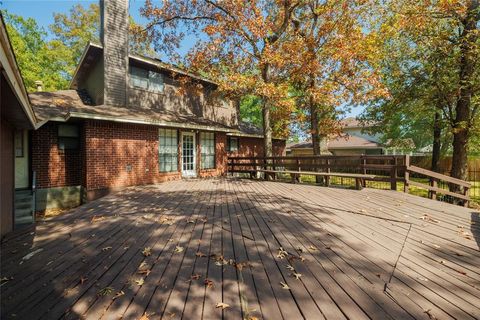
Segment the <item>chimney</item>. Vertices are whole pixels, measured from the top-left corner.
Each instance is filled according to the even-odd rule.
[[[129,0],[100,0],[101,20],[101,26],[100,35],[103,46],[104,78],[104,105],[109,106],[118,106],[127,107],[127,90],[128,68],[128,31],[129,23],[128,4]]]
[[[38,92],[42,92],[43,90],[43,82],[41,80],[37,80],[34,82],[36,86],[36,91]]]

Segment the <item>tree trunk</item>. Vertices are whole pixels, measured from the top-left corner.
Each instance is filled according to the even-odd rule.
[[[460,78],[459,76],[460,89],[455,110],[456,116],[453,125],[453,148],[452,169],[451,176],[465,181],[467,178],[467,150],[469,134],[471,106],[471,98],[473,94],[472,79],[474,72],[474,61],[475,57],[474,44],[478,36],[476,33],[476,17],[479,6],[479,0],[470,0],[467,14],[463,22],[464,28],[461,35],[461,43],[460,48],[461,52],[460,69]],[[460,187],[452,185],[451,189],[458,191]]]
[[[314,155],[321,155],[321,137],[319,127],[319,113],[317,107],[314,102],[312,97],[309,99],[310,109],[311,132],[312,146]],[[316,183],[323,183],[324,181],[323,177],[319,176],[316,176]]]
[[[441,119],[440,111],[436,110],[434,118],[433,133],[433,143],[431,169],[433,171],[438,172],[439,168],[439,164],[441,151],[441,134],[442,130],[440,121]]]
[[[272,136],[272,132],[270,120],[270,103],[263,96],[262,98],[263,101],[262,106],[263,128],[264,134],[264,154],[266,157],[270,157],[273,155]],[[265,84],[269,82],[269,65],[265,64],[262,68],[262,78]]]
[[[270,123],[270,107],[268,103],[269,102],[264,102],[263,104],[262,111],[263,119],[264,141],[264,153],[266,157],[270,157],[273,155],[272,136],[272,131]]]

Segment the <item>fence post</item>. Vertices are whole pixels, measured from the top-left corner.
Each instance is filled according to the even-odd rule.
[[[361,161],[362,165],[361,163],[363,169],[362,171],[365,176],[367,173],[366,164],[367,166],[367,158],[364,156],[362,156]],[[362,179],[362,186],[365,187],[366,187],[366,179]]]
[[[326,158],[326,163],[327,167],[326,169],[327,173],[330,173],[331,171],[330,166],[330,162],[328,158]],[[324,177],[325,179],[325,185],[328,187],[330,184],[330,176],[328,175]]]
[[[396,190],[397,188],[397,158],[395,155],[393,158],[393,167],[392,167],[390,176],[391,190]]]
[[[436,178],[430,177],[430,186],[436,188],[437,188],[438,185],[437,180]],[[434,190],[429,190],[429,198],[432,199],[437,200],[437,192]]]
[[[410,172],[409,171],[410,161],[410,157],[409,155],[405,155],[404,162],[405,160],[405,168],[404,179],[405,177],[404,186],[404,192],[407,193],[409,192],[409,176]]]

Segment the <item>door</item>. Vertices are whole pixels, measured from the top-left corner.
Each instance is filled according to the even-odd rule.
[[[182,132],[182,177],[196,177],[196,155],[195,134],[192,132]]]
[[[15,189],[29,188],[29,169],[28,138],[28,130],[17,130],[15,133]]]

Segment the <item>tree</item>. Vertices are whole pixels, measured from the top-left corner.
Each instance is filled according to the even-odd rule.
[[[186,33],[196,35],[200,38],[188,55],[185,63],[193,70],[207,75],[219,83],[219,89],[229,95],[240,97],[250,94],[261,99],[265,152],[267,156],[272,156],[272,129],[279,135],[288,135],[288,124],[294,105],[293,99],[289,97],[287,76],[285,68],[290,57],[289,54],[295,50],[290,33],[292,29],[292,14],[301,2],[297,0],[253,1],[225,1],[207,0],[191,1],[187,0],[165,1],[157,5],[148,0],[141,12],[150,21],[145,30],[157,49],[169,53],[172,58],[179,58],[175,51],[185,37]]]
[[[437,0],[427,0],[421,1],[403,0],[387,2],[382,28],[388,32],[388,42],[400,42],[404,48],[409,49],[409,53],[401,59],[397,69],[400,81],[395,81],[399,86],[397,101],[410,103],[417,102],[415,112],[427,111],[432,120],[439,111],[445,123],[446,134],[451,134],[453,138],[452,151],[453,149],[452,176],[461,179],[467,179],[467,154],[471,138],[478,133],[479,120],[478,111],[480,107],[480,28],[479,0]],[[411,88],[414,94],[402,99],[401,88]],[[391,51],[385,55],[385,60],[391,61],[395,51]],[[385,78],[394,79],[397,74]]]
[[[60,44],[54,41],[50,42],[47,41],[47,32],[37,24],[35,20],[31,18],[26,19],[20,16],[12,14],[5,11],[2,13],[5,19],[6,26],[18,63],[26,87],[28,91],[36,91],[35,80],[43,80],[43,87],[47,90],[56,90],[64,88],[69,84],[64,74],[65,61],[68,54]]]
[[[373,54],[371,43],[371,35],[366,32],[363,23],[370,7],[369,3],[365,1],[356,1],[338,0],[332,1],[310,0],[298,9],[295,16],[296,34],[302,44],[297,52],[299,56],[295,61],[300,62],[293,66],[291,72],[291,81],[296,89],[298,106],[306,110],[312,140],[314,155],[320,155],[320,141],[330,135],[339,134],[340,130],[339,121],[345,105],[353,105],[367,101],[378,95],[385,96],[386,92],[382,89],[376,73],[368,61]]]
[[[64,50],[69,50],[70,54],[67,61],[67,74],[72,75],[86,46],[90,41],[99,43],[100,23],[100,9],[98,4],[91,4],[86,8],[80,4],[76,4],[70,9],[68,13],[54,13],[54,23],[49,27],[54,39],[64,46]],[[145,28],[141,25],[136,23],[132,17],[130,17],[129,32],[129,44],[131,53],[145,55],[151,57],[156,57],[156,53],[152,48],[151,43],[147,37],[141,31]]]

